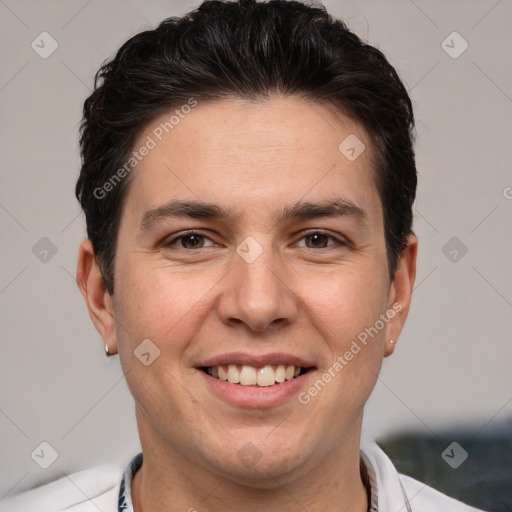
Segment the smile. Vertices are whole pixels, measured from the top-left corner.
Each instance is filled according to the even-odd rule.
[[[233,384],[243,386],[252,386],[267,387],[282,383],[293,379],[308,372],[312,368],[308,368],[292,365],[286,365],[282,364],[276,365],[266,365],[261,367],[257,367],[246,365],[229,364],[225,365],[208,366],[200,368],[205,372],[212,377]]]

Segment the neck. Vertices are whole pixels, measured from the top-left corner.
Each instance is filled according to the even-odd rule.
[[[306,463],[300,468],[287,474],[274,476],[269,473],[265,481],[258,479],[258,484],[237,481],[232,473],[226,474],[216,471],[207,463],[203,465],[192,462],[190,457],[151,438],[151,442],[145,442],[144,431],[139,428],[144,456],[143,465],[132,480],[132,499],[135,512],[170,512],[177,511],[204,512],[211,510],[258,512],[268,511],[295,512],[299,509],[345,512],[367,512],[369,504],[368,488],[362,478],[359,451],[360,429],[356,436],[349,436],[325,458],[313,464]]]

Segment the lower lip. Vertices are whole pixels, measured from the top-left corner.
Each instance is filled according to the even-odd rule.
[[[315,370],[311,370],[304,374],[287,381],[270,386],[263,387],[257,386],[245,386],[238,384],[233,384],[213,377],[199,369],[197,371],[204,380],[207,385],[215,394],[225,401],[240,407],[256,409],[261,408],[268,408],[280,405],[299,393]]]

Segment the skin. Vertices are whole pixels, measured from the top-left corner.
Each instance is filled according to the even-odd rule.
[[[204,510],[295,511],[299,508],[318,511],[367,511],[367,492],[361,480],[359,450],[363,408],[375,384],[384,357],[391,355],[408,313],[415,274],[417,239],[411,234],[393,280],[389,278],[384,236],[382,206],[375,185],[371,143],[361,127],[329,107],[291,97],[275,96],[267,101],[224,100],[199,104],[135,167],[121,218],[115,265],[113,297],[106,292],[89,239],[80,246],[77,280],[94,323],[111,353],[119,352],[126,380],[135,400],[136,415],[145,463],[133,480],[132,495],[136,511]],[[304,358],[315,366],[301,390],[306,390],[347,351],[358,334],[374,324],[394,303],[402,308],[323,389],[304,406],[293,396],[275,407],[239,407],[225,401],[213,393],[195,367],[207,358],[235,351],[259,354],[282,351]],[[163,218],[145,230],[140,228],[143,214],[175,199],[212,202],[232,209],[233,219]],[[364,210],[365,219],[352,215],[306,219],[294,218],[277,223],[275,218],[285,205],[301,201],[316,203],[340,197]],[[350,133],[366,144],[366,150],[352,163],[337,148]],[[146,367],[133,354],[143,339],[150,339],[160,349],[160,356]],[[259,243],[263,253],[249,264],[235,250],[248,235]],[[250,441],[262,458],[249,467],[239,455]],[[203,236],[196,247],[189,238],[175,239],[187,229],[197,229]],[[142,133],[135,147],[142,145],[153,128],[170,116],[164,115]],[[316,246],[303,230],[328,232]]]

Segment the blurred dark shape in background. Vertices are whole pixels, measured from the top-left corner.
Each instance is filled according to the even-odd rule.
[[[430,435],[415,433],[404,433],[378,439],[377,442],[394,463],[399,472],[412,477],[454,498],[480,509],[491,512],[512,512],[512,417],[493,425],[492,429],[483,427],[477,432],[464,428],[456,428]]]

